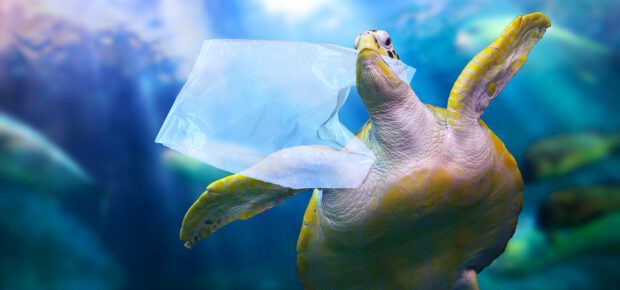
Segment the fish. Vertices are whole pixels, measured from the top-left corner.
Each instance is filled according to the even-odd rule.
[[[569,174],[579,169],[602,160],[620,152],[620,134],[604,134],[599,132],[589,131],[578,132],[558,135],[554,136],[538,141],[528,149],[522,163],[524,181],[533,181],[564,176]]]
[[[606,215],[616,213],[620,213],[620,186],[604,185],[592,185],[556,191],[549,195],[539,206],[537,214],[537,227],[544,231],[549,231],[574,228],[586,224]]]
[[[608,259],[620,262],[620,231],[616,230],[620,227],[620,186],[614,185],[590,185],[555,191],[542,201],[538,208],[534,222],[530,219],[521,224],[514,237],[508,244],[504,253],[489,269],[491,275],[511,277],[524,277],[557,267],[563,267],[578,260],[589,260],[595,263]]]
[[[620,261],[620,221],[620,212],[615,211],[581,225],[554,231],[542,230],[533,225],[522,225],[507,246],[505,252],[489,268],[489,274],[493,276],[516,278],[522,278],[539,273],[544,270],[563,266],[582,259],[596,260],[603,259],[609,259]]]
[[[84,169],[65,152],[34,129],[20,121],[4,113],[0,113],[0,186],[7,187],[24,188],[42,193],[50,193],[69,192],[73,189],[92,185],[94,180]]]

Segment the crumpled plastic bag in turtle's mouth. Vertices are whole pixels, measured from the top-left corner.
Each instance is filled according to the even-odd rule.
[[[197,61],[187,81],[175,101],[157,137],[156,142],[220,169],[290,188],[354,188],[359,186],[367,175],[376,159],[372,152],[347,129],[338,119],[338,112],[346,100],[351,86],[355,86],[356,72],[356,51],[343,47],[297,42],[213,39],[205,41]],[[405,82],[409,83],[415,70],[399,61],[387,57],[383,58]]]

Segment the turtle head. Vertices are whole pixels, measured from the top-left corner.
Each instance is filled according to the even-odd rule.
[[[381,56],[400,60],[400,58],[396,51],[394,50],[391,37],[387,32],[380,30],[369,30],[356,37],[354,42],[354,46],[358,51],[356,71],[356,77],[358,92],[368,107],[388,101],[402,95],[404,89],[409,89],[409,85],[402,81]]]
[[[390,36],[386,31],[380,30],[368,30],[361,34],[356,37],[354,41],[354,47],[360,52],[364,49],[369,49],[383,56],[388,56],[392,58],[400,60],[399,56],[393,47],[392,40]]]

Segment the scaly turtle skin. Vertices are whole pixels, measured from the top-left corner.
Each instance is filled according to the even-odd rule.
[[[357,86],[371,119],[356,135],[377,155],[377,160],[366,179],[358,188],[315,190],[305,214],[297,246],[299,274],[305,289],[477,289],[476,274],[492,262],[503,250],[514,232],[522,203],[522,180],[515,161],[503,144],[479,118],[490,102],[523,65],[530,50],[550,25],[548,18],[538,12],[516,18],[499,37],[469,63],[458,78],[450,94],[447,110],[423,104],[408,85],[399,79],[380,56],[397,57],[389,37],[384,31],[368,31],[356,38],[355,45],[358,50],[357,71]],[[189,210],[184,220],[180,235],[188,248],[232,220],[249,218],[275,205],[300,191],[281,187],[237,175],[233,175],[210,184],[206,191]]]

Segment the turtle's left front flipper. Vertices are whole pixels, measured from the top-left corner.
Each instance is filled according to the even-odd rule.
[[[185,241],[185,246],[190,248],[200,240],[207,237],[223,226],[237,219],[246,220],[277,205],[286,199],[304,190],[300,189],[291,189],[236,174],[234,174],[214,182],[209,185],[204,193],[198,198],[185,215],[180,232],[180,239]]]
[[[550,21],[543,13],[533,13],[520,16],[513,20],[498,38],[473,58],[467,65],[459,76],[454,85],[449,96],[448,107],[450,114],[448,121],[452,128],[467,130],[477,123],[480,116],[488,106],[492,99],[496,97],[511,79],[524,64],[531,49],[550,26]]]

